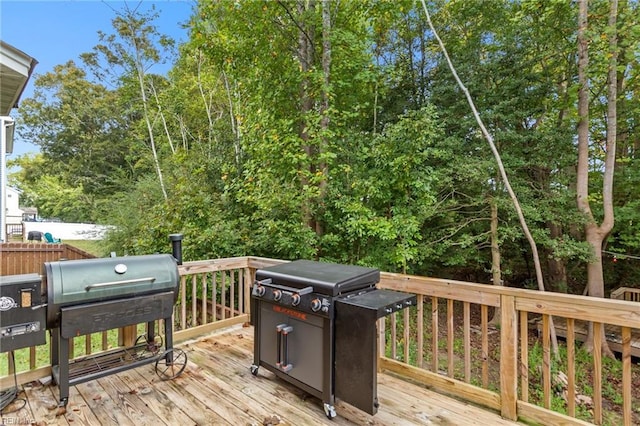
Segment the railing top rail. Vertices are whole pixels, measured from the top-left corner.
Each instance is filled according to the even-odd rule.
[[[521,289],[444,279],[415,276],[383,272],[381,276],[380,287],[404,291],[412,293],[475,303],[496,307],[500,305],[500,296],[511,296],[515,298],[517,310],[536,313],[554,315],[583,320],[637,328],[640,323],[640,306],[637,302],[613,299],[598,298],[560,293]]]
[[[614,299],[624,299],[624,295],[629,293],[634,294],[640,294],[640,288],[622,287],[618,287],[618,288],[612,291],[611,294],[611,298]]]

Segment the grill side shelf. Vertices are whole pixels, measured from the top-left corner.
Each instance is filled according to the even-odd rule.
[[[416,304],[417,299],[415,295],[383,289],[377,289],[368,292],[348,297],[337,298],[335,305],[335,396],[340,399],[372,415],[376,413],[378,408],[377,389],[377,348],[376,321],[383,317]]]

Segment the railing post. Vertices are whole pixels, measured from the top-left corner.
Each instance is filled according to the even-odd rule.
[[[501,295],[501,321],[500,376],[501,416],[511,420],[517,420],[517,361],[518,339],[517,314],[515,306],[515,296]]]

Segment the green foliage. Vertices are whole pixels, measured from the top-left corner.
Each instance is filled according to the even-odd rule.
[[[602,357],[602,378],[606,378],[602,384],[602,397],[604,401],[620,406],[622,402],[622,362],[616,358]],[[578,347],[575,353],[575,380],[576,392],[580,395],[593,397],[593,356],[582,348]],[[543,365],[543,346],[537,341],[529,350],[529,380],[530,402],[537,404],[541,404],[543,400],[543,382],[541,365]],[[560,345],[558,357],[552,356],[550,368],[552,378],[557,376],[559,372],[567,372],[567,349],[565,345]],[[566,402],[562,395],[562,386],[552,380],[551,409],[557,412],[567,414]],[[593,420],[593,412],[584,404],[576,404],[576,417],[583,420],[589,421]],[[614,415],[611,419],[605,419],[605,424],[616,425],[622,420]]]
[[[155,12],[143,16],[125,7],[114,15],[112,33],[100,31],[100,44],[83,58],[82,66],[70,61],[35,79],[35,97],[22,100],[18,130],[22,137],[41,146],[41,156],[14,161],[20,169],[10,180],[23,191],[23,203],[37,206],[42,215],[117,226],[108,239],[108,250],[127,255],[169,251],[168,233],[183,232],[186,260],[251,254],[283,258],[315,258],[376,266],[385,270],[489,282],[491,267],[490,205],[497,205],[503,278],[509,285],[526,286],[534,282],[530,250],[493,158],[466,102],[426,25],[421,5],[408,1],[349,2],[331,3],[329,27],[323,27],[321,2],[200,1],[190,22],[190,40],[181,46],[173,68],[166,76],[147,73],[148,67],[174,59],[174,44],[154,27]],[[575,209],[576,45],[576,5],[568,1],[429,2],[441,38],[493,137],[542,256],[543,270],[553,289],[583,289],[584,265],[594,255],[583,241],[584,218]],[[605,247],[619,261],[605,263],[607,286],[630,285],[639,280],[636,256],[640,248],[637,149],[640,109],[633,95],[638,89],[637,52],[640,39],[637,2],[623,2],[619,14],[620,73],[618,158],[614,187],[616,225]],[[606,56],[606,2],[593,2],[593,87],[604,87]],[[606,100],[599,92],[593,98],[591,185],[594,190],[602,187],[601,162]],[[594,215],[602,216],[601,196],[593,196]],[[330,41],[330,68],[323,62]]]

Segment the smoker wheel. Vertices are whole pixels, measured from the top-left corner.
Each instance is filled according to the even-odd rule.
[[[250,371],[252,375],[257,376],[258,374],[258,372],[259,366],[255,365],[251,365],[250,367]]]
[[[147,334],[143,334],[138,336],[135,342],[134,346],[136,353],[137,357],[145,357],[151,355],[156,355],[163,346],[163,340],[162,336],[158,335],[154,336],[154,340],[149,342]]]
[[[185,352],[179,349],[169,349],[160,356],[156,362],[155,367],[156,374],[160,377],[161,380],[167,380],[172,379],[180,375],[186,367],[187,361],[187,356]]]
[[[337,416],[337,414],[334,406],[326,403],[324,403],[324,408],[325,414],[327,417],[327,418],[331,420]]]

